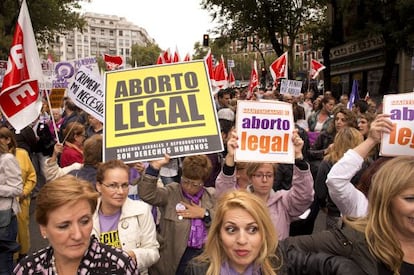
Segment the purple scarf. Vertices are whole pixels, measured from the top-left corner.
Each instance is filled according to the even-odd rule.
[[[188,240],[187,246],[193,248],[201,249],[205,240],[207,236],[207,231],[203,222],[202,219],[198,218],[195,218],[191,219],[191,225],[190,234]],[[184,197],[188,199],[195,204],[199,205],[200,200],[204,192],[204,188],[202,188],[199,192],[194,195],[191,195],[187,193],[182,190]]]
[[[228,263],[229,262],[225,262],[221,265],[221,269],[220,274],[223,275],[239,275],[239,273],[232,268]],[[260,268],[255,268],[251,263],[246,269],[244,273],[242,274],[259,275],[261,274],[261,272]]]

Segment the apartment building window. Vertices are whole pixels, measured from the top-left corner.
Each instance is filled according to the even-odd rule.
[[[91,32],[92,34],[96,34],[96,29],[95,28],[91,28]]]
[[[110,36],[114,36],[114,31],[112,30],[110,30],[109,33]]]
[[[125,52],[128,57],[130,54],[130,50],[128,48],[124,50],[126,51]]]
[[[121,36],[123,36],[123,31],[121,30],[120,29],[118,35]]]
[[[102,36],[105,35],[105,30],[103,29],[101,29],[101,34]]]

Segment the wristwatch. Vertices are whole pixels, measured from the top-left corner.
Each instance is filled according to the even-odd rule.
[[[211,221],[210,213],[208,209],[206,209],[204,216],[202,220],[206,223],[212,222]]]

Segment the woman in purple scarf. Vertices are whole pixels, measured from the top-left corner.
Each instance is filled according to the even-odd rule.
[[[157,182],[159,178],[159,171],[162,166],[169,162],[169,157],[167,154],[164,159],[160,160],[152,161],[139,181],[138,192],[141,199],[146,202],[159,208],[161,214],[159,224],[160,260],[150,270],[150,274],[183,274],[189,260],[201,254],[202,250],[214,212],[213,208],[215,203],[214,188],[206,188],[203,183],[209,178],[212,168],[211,162],[208,157],[204,155],[188,156],[184,158],[182,165],[182,175],[180,183],[174,182],[167,185],[158,187]]]
[[[257,196],[242,190],[225,193],[218,201],[216,215],[212,223],[209,233],[204,252],[190,262],[186,275],[201,274],[216,275],[214,274],[227,275],[249,274],[254,275],[275,275],[282,264],[282,260],[276,253],[276,249],[278,245],[278,238],[272,222],[267,208],[263,201]]]

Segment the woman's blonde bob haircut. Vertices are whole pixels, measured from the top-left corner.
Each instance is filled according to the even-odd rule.
[[[204,252],[194,260],[201,263],[209,262],[209,266],[206,275],[219,275],[221,270],[222,263],[228,260],[228,256],[225,254],[221,238],[220,232],[222,228],[225,214],[230,210],[235,209],[241,209],[249,213],[253,218],[257,224],[259,233],[262,239],[262,245],[258,257],[253,264],[260,266],[262,274],[267,275],[271,275],[276,274],[277,267],[273,266],[278,260],[275,254],[278,244],[278,239],[277,234],[269,214],[268,209],[261,199],[257,196],[244,190],[239,190],[226,193],[219,199],[216,212],[209,230],[208,237]]]

